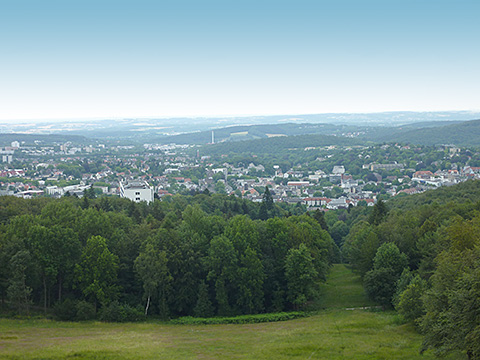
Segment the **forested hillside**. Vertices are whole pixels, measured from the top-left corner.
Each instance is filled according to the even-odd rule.
[[[307,147],[318,147],[334,145],[342,146],[349,145],[357,145],[361,143],[357,140],[344,137],[321,135],[301,135],[297,136],[281,137],[243,141],[220,143],[203,147],[203,152],[210,155],[229,154],[256,154],[260,155],[286,153],[291,149],[303,149]]]
[[[212,139],[212,130],[214,133],[215,142],[234,141],[260,139],[265,139],[274,136],[278,136],[317,135],[340,135],[343,133],[351,131],[359,131],[359,128],[364,129],[364,126],[343,125],[335,125],[331,123],[284,123],[280,124],[269,124],[255,125],[233,126],[217,128],[207,131],[195,132],[171,136],[167,138],[168,141],[180,144],[196,144],[201,145],[210,143]]]
[[[268,198],[260,205],[234,197],[200,194],[194,196],[177,196],[165,201],[157,201],[149,206],[118,198],[82,199],[67,197],[60,200],[46,199],[26,200],[8,197],[0,197],[1,226],[0,231],[0,300],[18,314],[28,314],[32,308],[43,308],[46,313],[52,309],[59,319],[75,319],[132,320],[152,315],[164,318],[191,315],[201,316],[250,314],[301,308],[313,295],[318,281],[325,278],[329,266],[338,254],[334,242],[318,221],[309,216],[272,217],[287,213],[276,206]]]
[[[342,255],[363,278],[365,289],[371,299],[387,307],[392,306],[407,320],[413,321],[425,337],[423,349],[433,348],[439,356],[453,350],[465,350],[470,359],[480,359],[480,324],[478,320],[480,291],[480,182],[470,181],[463,184],[385,203],[379,201],[369,215],[350,213],[347,220],[352,225],[342,245]]]
[[[396,142],[412,144],[425,145],[453,144],[459,146],[480,146],[480,120],[473,120],[458,123],[448,124],[437,122],[435,127],[430,124],[425,124],[425,128],[412,128],[414,124],[409,126],[393,127],[395,128],[374,129],[362,137],[366,140],[378,142]]]

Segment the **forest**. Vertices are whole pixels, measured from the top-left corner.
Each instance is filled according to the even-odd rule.
[[[465,350],[469,359],[480,359],[480,324],[479,320],[480,302],[480,182],[469,181],[462,184],[388,202],[378,202],[369,215],[350,213],[346,220],[350,225],[348,234],[341,239],[342,256],[362,277],[367,296],[387,308],[393,306],[406,321],[411,321],[424,336],[422,351],[433,349],[437,355],[444,355],[455,350]]]
[[[0,293],[3,311],[25,315],[32,311],[42,311],[61,320],[134,321],[152,317],[162,319],[186,316],[211,317],[302,310],[318,295],[317,286],[327,276],[331,263],[344,262],[360,275],[367,295],[385,309],[395,309],[405,322],[411,322],[424,337],[422,352],[431,349],[440,356],[456,350],[465,351],[469,359],[480,359],[480,181],[469,181],[450,187],[378,203],[372,208],[358,206],[340,211],[295,213],[281,208],[272,202],[266,190],[262,203],[254,203],[232,196],[203,193],[190,196],[176,195],[150,205],[88,194],[82,198],[66,197],[57,200],[45,198],[26,200],[9,197],[0,197]]]
[[[323,279],[339,251],[329,234],[316,219],[307,215],[273,216],[287,211],[277,207],[267,195],[260,205],[231,196],[200,194],[193,196],[175,196],[166,201],[155,201],[153,205],[139,204],[124,199],[103,197],[96,200],[94,193],[87,193],[81,200],[72,196],[57,200],[47,198],[30,200],[2,196],[0,208],[1,234],[0,243],[0,290],[2,303],[7,302],[17,314],[28,314],[31,309],[41,307],[46,315],[52,311],[58,318],[66,320],[82,320],[96,318],[104,320],[130,320],[152,315],[163,319],[191,315],[207,317],[216,315],[226,316],[300,309],[313,296],[318,279]]]

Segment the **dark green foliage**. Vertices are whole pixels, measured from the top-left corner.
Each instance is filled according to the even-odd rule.
[[[315,284],[314,280],[317,276],[317,272],[314,266],[313,260],[307,248],[304,244],[300,244],[299,249],[289,249],[285,263],[285,275],[287,283],[287,299],[297,308],[305,304],[309,298],[313,297],[315,290]]]
[[[58,320],[67,321],[72,321],[76,319],[77,313],[76,305],[76,301],[69,298],[68,298],[64,300],[64,301],[56,303],[53,310],[55,315]]]
[[[19,251],[10,259],[11,275],[8,282],[7,295],[8,299],[16,308],[19,313],[28,315],[31,303],[31,296],[32,290],[26,283],[26,272],[28,264],[31,259],[29,252],[25,251]]]
[[[0,260],[7,265],[0,267],[0,293],[2,300],[17,308],[17,312],[25,312],[30,304],[48,309],[54,309],[59,319],[90,319],[97,317],[109,321],[123,321],[125,311],[143,306],[143,315],[164,318],[195,315],[200,316],[220,315],[226,316],[288,310],[312,299],[314,283],[324,279],[331,263],[335,258],[337,248],[330,236],[317,221],[309,216],[275,217],[285,211],[272,201],[266,188],[264,205],[269,219],[265,221],[257,220],[259,204],[229,196],[197,194],[193,196],[175,196],[148,205],[117,198],[80,199],[73,197],[44,201],[34,200],[22,209],[16,205],[25,203],[24,199],[8,200],[0,197],[0,204],[8,204],[0,244]],[[286,262],[290,249],[301,250],[308,262],[309,277],[304,282],[301,299],[292,295],[294,274],[287,281]],[[28,262],[24,256],[21,269],[16,254],[28,254]]]
[[[220,316],[226,316],[230,315],[234,312],[233,311],[229,303],[228,294],[226,288],[224,279],[221,277],[216,280],[215,285],[215,289],[217,305],[217,314]]]
[[[351,264],[353,268],[359,272],[362,277],[373,267],[373,260],[379,245],[378,237],[373,226],[363,220],[352,227],[348,235],[342,248],[343,257]]]
[[[406,319],[412,321],[419,319],[424,313],[424,306],[422,297],[427,289],[427,285],[426,281],[422,279],[419,275],[416,275],[411,281],[400,295],[397,303],[396,308],[401,315]]]
[[[81,300],[83,301],[78,301],[75,306],[76,310],[76,320],[83,321],[91,320],[95,319],[96,315],[96,310],[95,305],[92,304],[86,301]]]
[[[84,190],[84,197],[88,198],[89,199],[95,199],[96,197],[95,191],[94,191],[93,187],[89,187],[88,189]]]
[[[237,304],[240,311],[244,314],[262,312],[264,309],[264,294],[263,289],[264,277],[265,277],[263,265],[257,253],[254,249],[247,247],[244,254],[240,256],[238,269],[235,278],[238,290],[237,295]]]
[[[390,269],[380,268],[381,269],[372,270],[366,273],[364,279],[364,286],[368,297],[372,300],[384,306],[389,306],[391,303],[392,297],[395,291],[395,283],[398,277]]]
[[[432,207],[437,208],[438,215],[442,215],[438,206],[444,205],[450,203],[451,207],[459,207],[460,204],[473,203],[480,201],[480,181],[476,181],[470,180],[451,187],[442,187],[433,191],[429,191],[411,196],[400,198],[396,198],[389,202],[389,206],[393,208],[394,207],[404,211],[413,210],[420,210],[422,206],[429,205]],[[441,212],[447,213],[444,208]]]
[[[328,232],[328,226],[325,220],[324,212],[317,209],[313,214],[313,218],[319,223],[323,230],[327,230]]]
[[[388,205],[390,211],[379,219],[380,210],[370,216],[371,224],[366,224],[352,212],[346,220],[346,224],[353,223],[342,250],[344,256],[354,268],[361,271],[369,268],[364,277],[364,286],[369,297],[388,307],[391,301],[405,320],[413,321],[421,330],[425,337],[423,350],[432,349],[437,355],[442,356],[455,351],[464,351],[469,359],[480,359],[480,350],[478,314],[480,313],[480,271],[479,253],[480,239],[480,181],[468,181],[458,185],[390,201]],[[405,269],[407,263],[410,270]],[[371,254],[375,248],[375,255]]]
[[[95,236],[88,239],[80,260],[80,263],[76,265],[75,270],[76,278],[80,289],[86,298],[91,299],[95,304],[99,303],[103,305],[106,305],[113,301],[117,295],[118,289],[116,285],[118,264],[118,257],[110,252],[106,244],[106,240],[99,236]]]
[[[194,315],[197,317],[212,317],[214,314],[214,308],[209,296],[208,286],[203,279],[200,283],[198,290],[198,297],[196,305],[194,309]]]
[[[369,221],[372,225],[379,225],[383,220],[387,214],[388,212],[385,202],[380,199],[380,200],[374,205],[373,210],[370,216]]]
[[[392,303],[395,307],[396,308],[399,302],[400,298],[402,294],[406,289],[414,277],[414,274],[407,268],[405,268],[401,274],[399,278],[396,283],[396,288],[394,296],[392,298]]]
[[[422,331],[425,335],[423,350],[433,348],[438,355],[442,355],[454,350],[466,350],[470,359],[480,359],[480,325],[478,321],[480,292],[480,243],[477,242],[475,248],[466,249],[459,251],[453,247],[448,251],[441,254],[438,259],[438,267],[432,278],[432,286],[423,299],[425,306],[426,315],[421,319],[420,324]]]
[[[373,300],[385,306],[388,306],[392,304],[392,299],[396,290],[396,284],[403,270],[407,265],[407,258],[405,254],[401,253],[396,245],[392,243],[385,243],[378,249],[374,259],[373,269],[365,274],[364,281],[365,289],[368,296]]]
[[[331,228],[329,232],[336,244],[340,247],[343,245],[344,239],[348,233],[348,226],[346,225],[344,221],[337,221]]]
[[[397,274],[401,274],[403,270],[407,265],[408,262],[407,257],[404,253],[401,253],[397,246],[392,243],[385,243],[379,247],[375,256],[374,261],[374,269],[378,269],[382,268],[391,269],[393,273]]]
[[[174,324],[193,325],[204,325],[227,324],[247,324],[269,322],[274,322],[291,320],[308,316],[308,314],[304,312],[282,312],[278,313],[274,313],[251,315],[245,315],[233,317],[222,317],[204,318],[184,317],[169,321]]]
[[[267,185],[265,188],[265,192],[264,192],[262,201],[266,204],[266,207],[267,211],[272,211],[274,207],[273,197],[272,196],[268,187]]]
[[[135,308],[127,304],[122,304],[117,301],[112,301],[109,305],[102,308],[99,314],[100,320],[108,322],[131,322],[140,321],[146,319],[141,308]]]
[[[152,243],[147,243],[143,252],[141,252],[134,262],[135,270],[143,283],[144,293],[144,298],[146,299],[145,316],[147,316],[152,296],[156,299],[161,287],[162,288],[167,288],[171,282],[172,278],[169,273],[167,265],[167,256],[165,251],[157,251]]]
[[[261,220],[267,220],[269,216],[268,215],[268,211],[267,206],[265,202],[262,202],[259,209],[258,218]]]

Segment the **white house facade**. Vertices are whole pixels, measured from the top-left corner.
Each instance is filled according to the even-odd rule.
[[[145,201],[149,203],[154,201],[154,188],[150,186],[147,182],[143,181],[132,181],[125,183],[120,181],[120,196],[123,198],[127,198],[135,202]]]

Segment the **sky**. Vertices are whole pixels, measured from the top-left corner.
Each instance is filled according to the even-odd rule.
[[[122,0],[0,0],[0,122],[14,122],[22,119],[57,120],[91,118],[270,115],[277,114],[306,114],[339,112],[480,110],[480,0],[289,0],[236,0],[174,0],[170,1]]]

